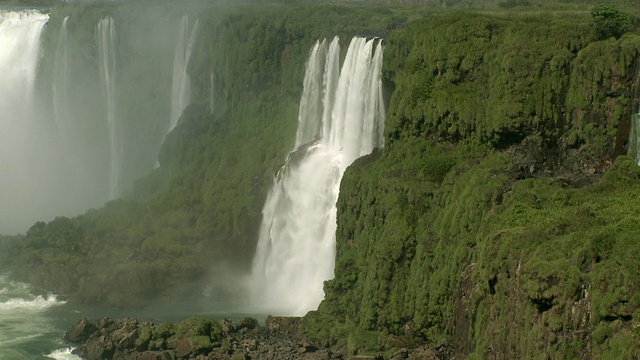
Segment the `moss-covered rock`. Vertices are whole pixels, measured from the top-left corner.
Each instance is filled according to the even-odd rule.
[[[335,278],[325,283],[326,296],[317,312],[305,317],[300,327],[307,335],[337,344],[360,331],[378,331],[400,342],[422,341],[440,350],[442,357],[501,358],[571,358],[596,354],[603,357],[636,356],[640,350],[631,337],[637,309],[638,286],[630,270],[636,266],[629,235],[635,232],[639,166],[625,154],[630,120],[639,99],[638,75],[640,60],[637,34],[627,34],[616,40],[598,41],[592,34],[589,13],[577,14],[569,18],[564,15],[520,15],[492,16],[473,14],[428,17],[410,24],[407,29],[392,33],[386,46],[384,75],[394,88],[387,119],[387,145],[382,153],[353,165],[343,178],[338,206],[337,252]],[[373,343],[353,335],[349,348],[378,350],[392,347],[393,341]]]

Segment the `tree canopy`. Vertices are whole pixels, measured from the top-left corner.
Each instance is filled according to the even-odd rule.
[[[611,37],[620,38],[625,33],[628,28],[630,23],[628,15],[618,10],[614,5],[606,4],[601,4],[594,7],[591,11],[595,24],[595,28],[598,38],[603,39],[607,39]]]

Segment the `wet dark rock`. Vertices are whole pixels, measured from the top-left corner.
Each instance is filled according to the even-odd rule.
[[[246,329],[251,330],[259,326],[259,324],[257,320],[252,318],[244,317],[246,318],[241,319],[236,326],[236,330],[239,331],[243,329]]]
[[[265,326],[269,331],[273,331],[285,334],[294,334],[298,332],[298,327],[302,318],[292,317],[272,316],[268,316],[265,321]]]
[[[89,338],[97,329],[96,325],[90,320],[86,318],[83,318],[77,322],[72,328],[68,330],[65,336],[65,340],[75,343],[83,342],[89,339]]]
[[[242,359],[261,360],[280,360],[385,359],[382,355],[368,356],[360,355],[346,356],[346,349],[331,349],[328,344],[318,345],[305,338],[297,329],[301,318],[273,317],[269,316],[265,322],[265,326],[261,326],[256,319],[244,318],[234,326],[230,320],[215,321],[201,317],[190,318],[176,324],[166,323],[157,325],[150,322],[139,323],[136,319],[128,318],[116,320],[105,318],[94,321],[85,318],[80,320],[67,332],[66,340],[79,346],[73,352],[87,360],[172,360],[185,359],[208,360],[238,360]],[[428,348],[419,348],[414,350],[404,349],[387,358],[395,360],[406,359],[427,359],[436,360],[435,354]]]
[[[176,347],[176,355],[178,358],[182,358],[188,356],[193,350],[188,338],[184,338],[179,340],[178,341]]]

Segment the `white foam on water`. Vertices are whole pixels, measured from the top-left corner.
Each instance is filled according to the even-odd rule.
[[[81,360],[82,358],[72,353],[72,352],[75,348],[71,347],[68,347],[60,349],[54,351],[49,354],[45,355],[47,357],[52,359],[61,360],[75,360],[79,359]]]
[[[50,352],[57,359],[78,359],[66,354],[71,352],[64,348],[66,344],[59,338],[64,329],[57,326],[49,311],[63,305],[67,302],[59,299],[55,294],[37,295],[29,284],[10,280],[6,275],[0,275],[0,360],[11,359],[43,359],[50,355],[43,355]]]
[[[52,307],[62,305],[67,302],[58,300],[56,295],[50,294],[46,296],[39,295],[29,299],[19,298],[14,298],[0,302],[0,312],[21,311],[42,311]]]

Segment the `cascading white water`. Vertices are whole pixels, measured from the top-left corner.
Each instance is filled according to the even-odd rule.
[[[107,123],[109,135],[110,155],[110,172],[109,195],[112,200],[117,197],[119,189],[120,168],[122,152],[119,138],[116,109],[116,90],[115,77],[116,67],[115,44],[115,27],[113,18],[107,17],[99,21],[97,25],[98,47],[99,51],[100,71],[105,98],[107,113]]]
[[[355,37],[350,43],[342,69],[338,73],[340,48],[338,38],[334,38],[327,48],[327,41],[317,42],[312,49],[306,67],[303,92],[300,104],[299,123],[295,146],[277,177],[265,203],[259,239],[253,266],[253,297],[259,310],[288,315],[301,315],[317,307],[324,296],[322,282],[333,277],[335,250],[336,206],[341,178],[347,166],[360,157],[383,145],[384,111],[380,76],[383,48],[380,40]]]
[[[11,11],[0,8],[0,234],[23,233],[38,220],[48,221],[57,216],[73,216],[121,195],[130,188],[134,181],[152,169],[172,115],[175,122],[188,100],[189,83],[179,79],[174,82],[179,85],[175,98],[184,105],[172,107],[172,71],[177,56],[182,65],[177,66],[185,76],[188,57],[182,49],[176,57],[176,43],[164,39],[174,37],[177,31],[164,26],[169,22],[179,23],[183,19],[161,14],[133,23],[125,18],[122,35],[115,27],[120,22],[116,17],[105,17],[94,24],[94,43],[85,37],[84,22],[71,16],[43,27],[49,19],[48,15],[32,10]],[[183,42],[189,48],[195,37],[195,27],[186,25],[191,32]],[[54,30],[47,43],[40,44],[41,32]]]
[[[33,290],[28,284],[15,282],[8,279],[5,274],[0,274],[0,325],[0,359],[77,359],[81,359],[71,354],[70,348],[64,346],[61,334],[64,328],[59,320],[54,319],[51,313],[57,311],[63,311],[66,301],[59,300],[54,294],[42,295],[33,294]]]
[[[70,73],[68,37],[68,26],[67,28],[68,17],[64,17],[58,38],[54,63],[55,69],[53,76],[53,90],[52,88],[53,101],[54,119],[57,131],[61,140],[62,146],[66,148],[65,151],[67,157],[72,156],[71,151],[67,146],[70,142],[67,136],[73,126],[70,122],[71,116],[70,108],[69,87]]]
[[[24,225],[22,215],[26,211],[25,203],[40,197],[35,191],[26,189],[25,184],[32,184],[35,189],[39,182],[30,175],[28,160],[33,158],[33,148],[25,145],[33,142],[31,137],[35,113],[34,104],[34,87],[39,51],[41,31],[48,20],[48,15],[35,11],[8,11],[0,10],[0,205],[4,208],[12,211],[0,213],[0,227],[14,232]]]
[[[198,22],[197,19],[192,27],[189,26],[189,20],[187,15],[184,15],[179,23],[175,47],[173,68],[170,123],[167,133],[171,131],[176,125],[183,111],[190,103],[191,88],[190,79],[187,73],[187,67],[195,40],[197,34]]]

